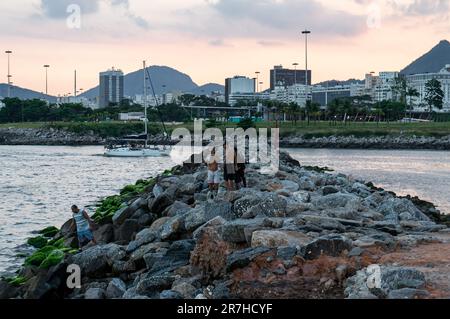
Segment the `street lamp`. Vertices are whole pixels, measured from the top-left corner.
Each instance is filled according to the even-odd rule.
[[[302,31],[302,34],[305,35],[305,86],[306,94],[305,105],[307,117],[308,125],[309,123],[309,114],[307,106],[309,98],[308,78],[308,35],[311,34],[311,31],[307,30]]]
[[[256,82],[257,86],[256,88],[257,92],[255,93],[259,93],[259,76],[261,72],[259,71],[257,71],[255,72],[256,76]]]
[[[305,78],[305,83],[306,87],[307,99],[308,101],[308,35],[311,34],[311,31],[307,30],[305,30],[301,33],[305,35],[305,73],[306,71]]]
[[[48,95],[48,68],[51,66],[47,64],[43,66],[45,68],[46,78],[46,84],[45,82],[46,90],[46,95]]]
[[[6,55],[7,53],[8,61],[8,72],[7,76],[8,90],[8,98],[12,97],[11,96],[11,77],[12,77],[10,73],[10,54],[12,54],[12,51],[10,50],[5,51]]]

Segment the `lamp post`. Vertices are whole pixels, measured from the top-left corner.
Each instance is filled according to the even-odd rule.
[[[309,86],[308,77],[308,35],[311,34],[311,31],[307,30],[305,30],[301,33],[305,35],[305,73],[306,71],[305,78],[305,82],[307,94],[307,100],[308,98],[308,84]]]
[[[47,64],[43,66],[45,69],[45,74],[46,78],[45,80],[46,92],[45,90],[47,96],[48,94],[48,68],[51,66]]]
[[[259,93],[259,79],[260,71],[257,71],[255,72],[256,76],[256,82],[257,86],[256,89],[256,93]]]
[[[8,98],[12,97],[11,96],[11,77],[12,77],[10,73],[10,54],[12,54],[12,51],[10,50],[5,51],[6,55],[7,53],[8,61],[8,72],[7,76],[8,90]]]
[[[302,34],[305,35],[305,83],[306,97],[305,102],[306,112],[308,124],[309,124],[309,114],[307,106],[309,98],[308,78],[308,35],[311,34],[311,31],[307,30],[302,31]]]

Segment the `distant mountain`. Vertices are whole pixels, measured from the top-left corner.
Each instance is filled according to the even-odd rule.
[[[222,85],[214,83],[209,83],[204,85],[203,85],[196,88],[190,92],[190,93],[198,95],[207,95],[212,93],[213,92],[219,92],[224,93],[225,89],[226,88]]]
[[[150,75],[156,94],[161,94],[165,92],[177,91],[190,92],[198,89],[198,85],[194,83],[191,77],[172,68],[165,66],[150,66],[149,71]],[[141,68],[140,70],[124,75],[124,95],[132,97],[136,95],[143,94],[143,71]],[[99,90],[98,86],[83,93],[82,96],[89,98],[94,98],[98,96]],[[151,90],[147,93],[151,94]]]
[[[51,102],[51,103],[55,103],[56,101],[56,97],[52,96],[46,95],[42,93],[28,89],[19,87],[13,85],[11,88],[11,97],[16,97],[22,99],[45,99]],[[8,96],[8,85],[3,83],[0,83],[0,97],[4,97],[3,98]]]
[[[416,60],[400,72],[401,74],[408,75],[412,74],[431,73],[439,72],[446,64],[450,64],[450,42],[446,40],[442,40],[442,41],[427,53]]]
[[[328,86],[332,87],[333,86],[342,85],[359,84],[363,84],[366,82],[363,80],[354,79],[351,79],[343,81],[334,80],[330,80],[322,82],[316,84],[314,85]]]

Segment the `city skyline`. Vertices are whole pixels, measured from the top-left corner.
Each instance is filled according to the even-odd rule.
[[[295,61],[302,70],[305,64],[304,43],[301,30],[308,27],[312,32],[309,42],[309,69],[313,70],[313,83],[331,79],[344,80],[351,78],[362,79],[365,73],[372,71],[398,71],[429,50],[449,33],[449,0],[407,0],[389,1],[347,0],[338,2],[326,0],[305,1],[301,0],[185,0],[157,1],[125,0],[17,0],[14,5],[0,3],[0,26],[8,32],[2,32],[3,51],[12,50],[11,61],[12,83],[41,92],[45,92],[45,73],[43,65],[49,65],[49,94],[56,95],[73,91],[73,70],[78,70],[78,86],[86,90],[98,85],[98,73],[114,66],[123,70],[125,74],[140,69],[143,58],[151,65],[167,65],[187,74],[199,85],[211,82],[223,84],[225,78],[237,75],[254,76],[256,70],[265,90],[269,85],[269,69],[278,64],[290,68]],[[1,83],[7,83],[7,55],[3,54],[1,60]]]

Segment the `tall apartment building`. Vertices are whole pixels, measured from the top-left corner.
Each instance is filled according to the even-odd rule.
[[[232,78],[227,78],[225,81],[225,102],[232,106],[235,104],[237,99],[245,99],[247,95],[249,99],[253,99],[256,91],[256,79],[252,79],[247,77],[241,76],[235,76]]]
[[[124,75],[122,71],[111,68],[113,69],[103,72],[101,72],[99,76],[99,107],[102,108],[108,107],[112,103],[119,103],[123,100],[124,96]]]
[[[273,90],[278,86],[282,86],[289,87],[297,84],[306,85],[306,70],[285,69],[282,65],[278,65],[273,68],[270,72],[270,89]],[[311,82],[312,74],[311,70],[308,70],[308,85],[311,85],[312,81]]]

